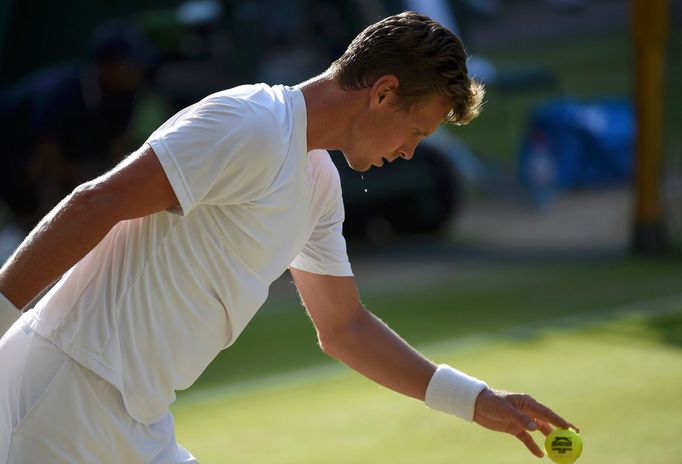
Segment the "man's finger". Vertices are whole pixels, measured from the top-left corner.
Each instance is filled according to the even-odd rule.
[[[538,429],[546,436],[550,434],[553,429],[548,423],[542,420],[536,418],[536,422],[538,426]]]
[[[561,428],[572,428],[579,432],[578,428],[564,419],[546,406],[533,399],[532,397],[526,395],[521,401],[520,408],[527,411],[535,417],[546,422],[553,424]]]
[[[513,406],[513,402],[509,407],[509,411],[511,415],[513,420],[520,429],[523,430],[533,431],[537,430],[537,425],[533,418],[528,415],[519,408]]]
[[[524,443],[531,453],[540,458],[544,457],[544,452],[540,448],[535,442],[528,432],[522,431],[514,435],[518,438],[518,439]]]

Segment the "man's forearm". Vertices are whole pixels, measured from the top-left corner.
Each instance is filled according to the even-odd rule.
[[[332,337],[328,345],[323,347],[327,353],[343,362],[367,377],[386,387],[403,394],[420,400],[424,400],[426,389],[436,369],[435,365],[416,351],[385,324],[370,312],[363,310],[355,321],[345,330]]]
[[[107,214],[104,203],[99,198],[95,200],[96,194],[85,186],[77,189],[63,200],[49,213],[41,221],[21,244],[0,270],[0,292],[18,308],[23,308],[44,289],[58,278],[97,245],[118,220],[113,214]]]

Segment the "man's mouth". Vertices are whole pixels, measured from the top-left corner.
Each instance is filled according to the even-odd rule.
[[[380,164],[375,164],[373,165],[377,167],[381,167],[387,162],[391,162],[385,157],[381,157]]]

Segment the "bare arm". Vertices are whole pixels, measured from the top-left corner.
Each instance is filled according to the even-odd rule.
[[[424,400],[427,388],[437,367],[413,349],[381,321],[364,308],[360,302],[353,277],[338,277],[318,275],[291,268],[292,276],[316,328],[321,347],[329,355],[338,359],[369,378],[389,388],[417,399]],[[528,395],[511,393],[485,388],[478,396],[475,404],[473,421],[491,430],[509,433],[518,438],[535,456],[542,457],[543,453],[528,432],[538,429],[546,435],[552,430],[551,424],[564,428],[577,428]]]
[[[93,249],[111,229],[119,221],[145,216],[177,206],[178,201],[153,150],[149,146],[145,146],[128,157],[111,171],[78,187],[42,219],[0,270],[0,290],[17,308],[23,308],[37,295]]]
[[[317,330],[321,347],[326,354],[338,359],[369,378],[393,390],[423,401],[427,385],[437,367],[411,347],[379,319],[363,307],[360,302],[354,279],[350,277],[323,276],[291,268],[291,273],[305,305]]]

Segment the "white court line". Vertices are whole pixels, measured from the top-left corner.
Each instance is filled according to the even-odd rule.
[[[682,293],[672,296],[635,302],[609,310],[563,317],[536,322],[521,324],[497,332],[485,332],[417,345],[417,350],[426,352],[443,351],[461,353],[474,350],[503,340],[529,338],[547,330],[560,331],[573,331],[598,326],[614,320],[641,321],[664,315],[682,312]],[[173,405],[173,410],[178,411],[189,407],[237,396],[258,393],[267,393],[283,388],[297,387],[329,380],[338,377],[349,375],[352,371],[347,366],[337,363],[298,369],[291,372],[274,374],[257,379],[200,389],[183,393],[177,403]]]

